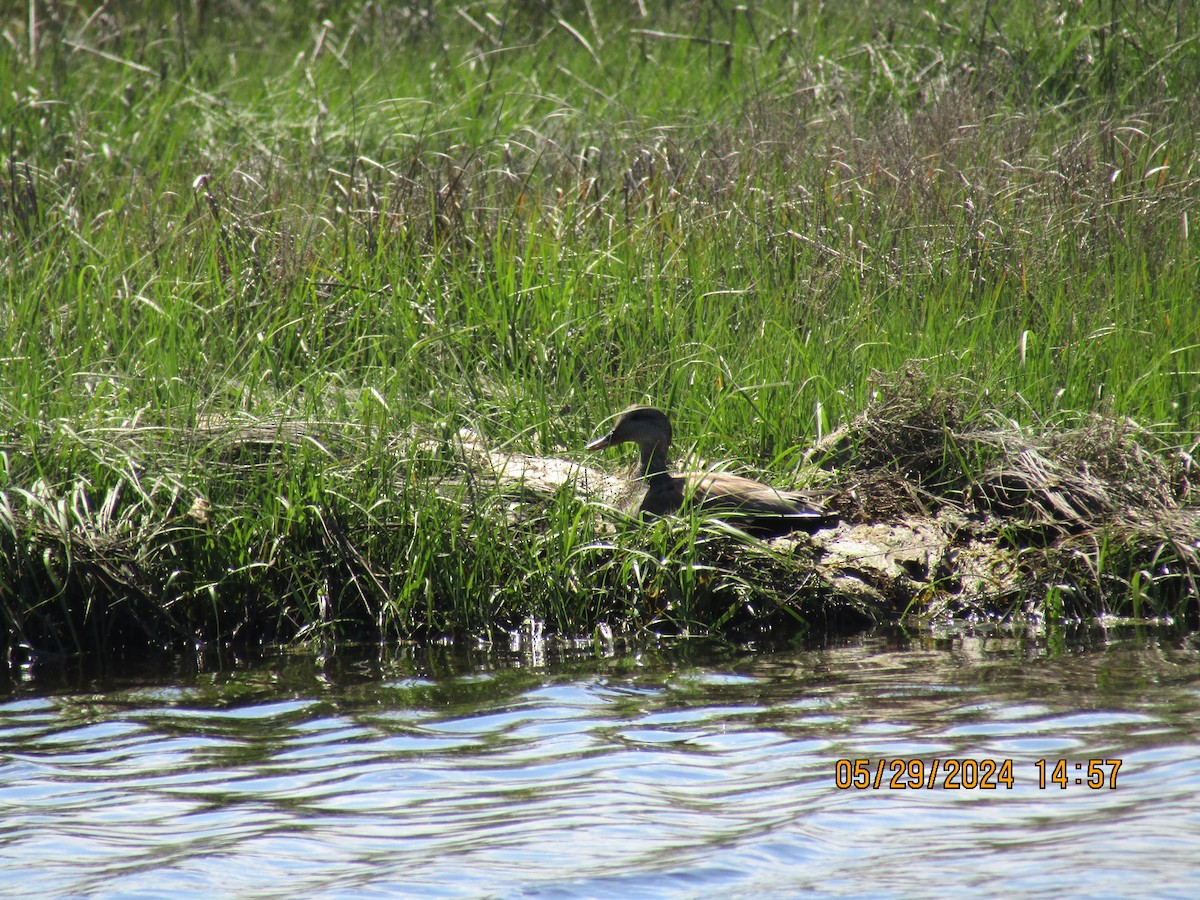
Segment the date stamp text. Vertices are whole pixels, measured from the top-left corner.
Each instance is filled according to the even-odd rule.
[[[835,787],[845,790],[909,790],[913,789],[972,790],[1012,789],[1017,782],[1013,759],[935,758],[927,760],[919,759],[860,758],[837,760],[835,764]],[[1039,789],[1057,788],[1063,790],[1075,786],[1096,790],[1115,789],[1122,760],[1094,758],[1076,762],[1061,759],[1040,759],[1032,763]]]

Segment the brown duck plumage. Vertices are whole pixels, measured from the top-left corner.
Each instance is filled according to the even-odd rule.
[[[639,508],[645,514],[660,516],[676,513],[690,500],[704,510],[727,511],[736,515],[735,523],[749,531],[776,533],[798,529],[813,531],[836,524],[838,517],[813,508],[810,501],[799,493],[777,490],[761,482],[724,472],[696,472],[671,475],[667,470],[667,455],[672,435],[669,419],[661,410],[648,406],[632,406],[621,412],[611,432],[585,445],[586,449],[594,451],[629,442],[637,444],[641,453],[637,476],[646,483],[646,491]]]

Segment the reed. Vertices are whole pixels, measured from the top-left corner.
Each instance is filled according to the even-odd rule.
[[[1200,419],[1200,329],[1195,198],[1200,195],[1200,14],[1193,4],[968,2],[930,12],[900,1],[850,5],[514,4],[237,3],[109,4],[96,14],[66,3],[7,13],[0,216],[4,294],[0,316],[0,580],[9,644],[46,649],[351,635],[389,638],[489,632],[536,620],[555,630],[726,627],[729,608],[795,612],[802,566],[756,544],[733,562],[722,529],[704,521],[621,528],[567,490],[533,499],[472,473],[461,436],[524,453],[570,455],[595,433],[598,420],[636,400],[670,408],[686,452],[733,462],[782,486],[813,479],[801,450],[871,408],[879,380],[916,364],[932,389],[967,384],[965,421],[1007,419],[1044,430],[1091,414],[1140,422],[1167,478],[1192,479]],[[1122,560],[1094,596],[1107,611],[1181,614],[1188,593],[1154,591],[1155,553],[1112,537],[1123,550],[1090,551],[1089,560]],[[986,478],[991,460],[980,457],[966,477]]]

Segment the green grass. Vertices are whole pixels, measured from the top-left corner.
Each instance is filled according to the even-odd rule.
[[[800,449],[871,402],[872,372],[898,373],[915,361],[933,384],[970,380],[981,409],[1039,426],[1093,411],[1149,425],[1165,449],[1194,453],[1200,424],[1200,246],[1195,198],[1200,196],[1200,14],[1191,3],[1094,2],[767,4],[751,13],[731,3],[619,4],[430,3],[418,10],[366,3],[225,3],[58,6],[8,14],[0,110],[5,165],[0,173],[0,415],[5,566],[0,579],[11,639],[61,644],[263,638],[343,632],[397,635],[479,632],[533,618],[575,634],[606,621],[638,627],[711,622],[712,581],[694,543],[664,530],[608,535],[593,510],[561,496],[514,522],[507,494],[463,478],[454,438],[466,427],[492,446],[557,455],[576,451],[607,415],[634,400],[669,407],[684,447],[789,481],[800,475]],[[215,445],[198,423],[306,422],[318,434],[262,453]],[[717,578],[730,598],[754,593],[737,575]],[[67,622],[96,629],[93,639],[63,635]],[[1139,578],[1129,596],[1144,610],[1148,589]]]

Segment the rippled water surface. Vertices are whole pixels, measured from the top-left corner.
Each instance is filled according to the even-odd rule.
[[[1175,634],[1088,634],[1073,642],[962,635],[913,641],[871,636],[817,649],[769,650],[689,644],[617,654],[578,651],[457,654],[445,648],[282,657],[251,666],[50,686],[43,681],[11,685],[0,696],[0,892],[19,897],[710,896],[943,897],[1200,896],[1200,640]],[[872,781],[880,760],[920,760],[924,768],[962,758],[1011,762],[1012,787],[889,789],[890,766],[877,788],[839,789],[837,760],[867,760]],[[1039,760],[1066,760],[1067,786],[1039,785]],[[1091,759],[1104,760],[1104,788],[1077,785]]]

